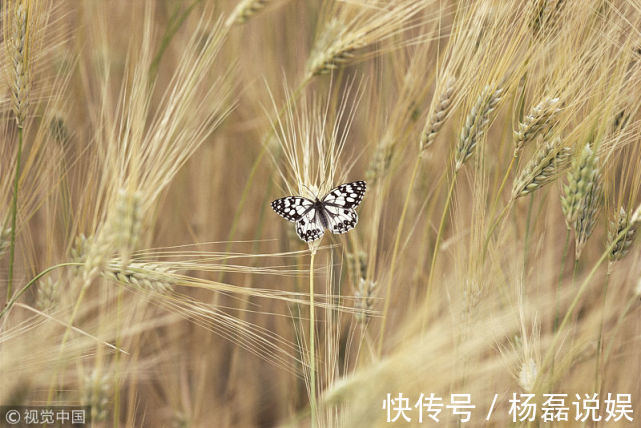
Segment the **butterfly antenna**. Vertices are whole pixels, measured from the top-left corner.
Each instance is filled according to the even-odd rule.
[[[310,193],[314,195],[317,200],[318,198],[318,194],[315,194],[311,188],[304,184],[303,183],[303,187],[305,187]]]

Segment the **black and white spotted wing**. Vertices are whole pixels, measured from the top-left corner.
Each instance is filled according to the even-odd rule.
[[[355,182],[343,184],[333,189],[324,197],[322,201],[324,205],[340,207],[341,208],[353,208],[359,205],[363,199],[366,189],[366,183],[363,181],[355,181]]]
[[[275,200],[270,204],[276,213],[289,221],[294,222],[298,221],[302,216],[311,211],[313,212],[314,202],[308,199],[301,197],[290,196]]]
[[[342,234],[354,228],[358,221],[358,216],[354,208],[358,206],[363,199],[366,189],[366,184],[363,180],[341,185],[333,189],[321,200],[312,201],[305,198],[292,196],[279,199],[272,202],[272,207],[276,213],[288,220],[296,223],[296,232],[301,239],[307,242],[319,239],[323,236],[325,228],[336,234]]]
[[[331,190],[322,200],[323,208],[328,221],[327,227],[332,233],[339,234],[345,233],[355,227],[358,221],[358,216],[354,209],[360,204],[363,199],[366,189],[366,184],[363,180],[354,182],[343,184]]]
[[[320,218],[320,214],[318,209],[313,208],[301,217],[296,223],[296,231],[298,236],[305,242],[310,242],[321,238],[324,233],[324,226]]]
[[[358,216],[353,208],[342,208],[331,206],[324,206],[324,210],[327,218],[327,227],[333,234],[342,234],[347,232],[355,227],[358,221]]]

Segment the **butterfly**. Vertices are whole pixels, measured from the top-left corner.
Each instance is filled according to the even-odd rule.
[[[356,181],[343,184],[333,189],[320,200],[317,196],[314,201],[298,196],[290,196],[274,200],[271,204],[273,210],[279,215],[292,222],[296,222],[296,232],[302,240],[309,242],[319,239],[323,236],[325,228],[336,234],[342,234],[354,228],[358,221],[358,216],[354,208],[358,206],[363,199],[366,189],[366,181]]]

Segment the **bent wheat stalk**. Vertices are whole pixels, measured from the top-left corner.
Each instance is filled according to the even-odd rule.
[[[317,418],[316,385],[316,369],[315,346],[315,316],[314,293],[314,261],[316,252],[316,248],[312,248],[310,257],[309,280],[309,290],[310,318],[309,325],[310,347],[310,398],[311,420],[311,424],[312,428],[316,428],[317,424],[316,420]]]
[[[472,155],[478,142],[482,139],[489,125],[491,113],[495,110],[503,95],[504,90],[501,86],[491,91],[490,86],[486,86],[478,97],[475,103],[466,118],[465,124],[462,128],[458,144],[455,151],[454,168],[453,174],[446,198],[445,205],[440,220],[436,238],[433,249],[432,257],[427,285],[426,300],[426,305],[428,305],[431,299],[431,293],[435,267],[439,249],[440,241],[449,209],[458,173],[464,164]]]
[[[12,61],[13,66],[10,71],[10,87],[13,110],[18,130],[18,143],[15,168],[15,173],[11,206],[11,233],[9,251],[9,265],[7,291],[7,302],[12,298],[15,254],[19,183],[23,146],[23,131],[28,101],[29,89],[29,54],[30,42],[27,31],[28,21],[28,5],[22,2],[18,2],[12,6],[6,6],[7,10],[4,17],[12,29],[7,41],[8,54]]]
[[[434,141],[448,117],[452,104],[456,81],[453,77],[449,77],[441,90],[441,94],[435,97],[436,104],[432,108],[432,112],[429,116],[419,140],[419,153],[415,161],[410,178],[408,189],[405,198],[398,227],[395,238],[390,267],[389,277],[386,286],[384,305],[378,343],[377,354],[381,354],[385,332],[387,317],[389,309],[391,296],[391,285],[393,280],[395,269],[403,227],[421,160],[426,151]]]
[[[593,277],[603,262],[608,258],[611,251],[615,248],[617,241],[623,238],[629,231],[633,227],[641,220],[641,205],[636,210],[629,225],[617,234],[608,247],[602,254],[598,261],[594,265],[587,276],[581,284],[574,298],[570,304],[560,324],[558,329],[555,333],[541,366],[541,372],[546,369],[550,368],[555,354],[558,350],[558,344],[561,339],[563,330],[569,321],[581,298],[585,292]],[[537,379],[536,390],[540,389],[542,378]],[[607,358],[608,353],[605,354]]]

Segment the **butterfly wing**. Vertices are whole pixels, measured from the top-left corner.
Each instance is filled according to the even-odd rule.
[[[343,208],[329,205],[324,207],[325,217],[327,218],[328,228],[332,233],[337,234],[345,233],[355,227],[358,221],[358,216],[353,208]]]
[[[360,204],[363,199],[366,189],[366,183],[363,181],[357,181],[343,184],[331,190],[323,199],[323,205],[325,217],[327,218],[328,228],[332,233],[339,234],[345,233],[355,227],[358,221],[358,216],[354,209]]]
[[[323,204],[327,207],[331,207],[348,209],[353,208],[359,205],[363,199],[366,189],[366,183],[363,181],[354,181],[356,182],[346,183],[341,185],[331,190],[322,200]]]
[[[314,202],[306,198],[291,196],[275,200],[271,205],[275,212],[289,221],[296,222],[296,232],[301,239],[308,242],[322,238],[326,226],[332,233],[339,234],[344,233],[354,228],[358,221],[358,216],[354,209],[360,204],[363,199],[366,189],[366,184],[363,180],[343,184],[331,190],[322,200],[322,208],[314,206]],[[322,211],[318,213],[317,208]]]
[[[312,208],[302,216],[296,223],[296,231],[299,237],[306,242],[310,242],[321,238],[324,233],[324,228],[317,214],[316,209]]]
[[[313,209],[313,202],[306,198],[291,196],[286,197],[275,200],[271,204],[272,208],[276,213],[289,221],[294,222],[298,221],[305,215],[310,212],[316,212]]]

